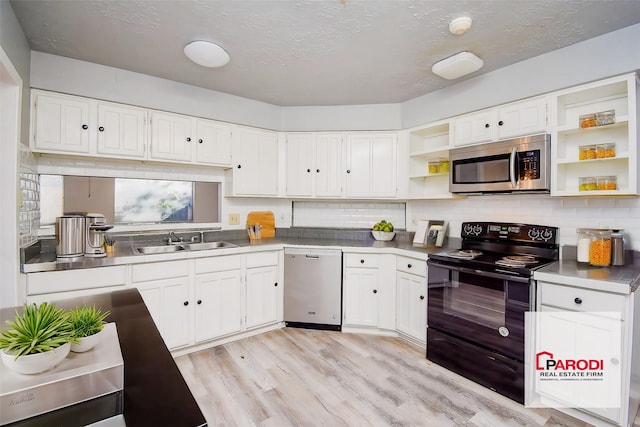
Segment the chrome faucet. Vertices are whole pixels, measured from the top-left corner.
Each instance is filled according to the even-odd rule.
[[[190,242],[191,240],[191,243],[199,242],[200,243],[204,243],[204,231],[199,231],[199,238],[195,235],[191,237]]]

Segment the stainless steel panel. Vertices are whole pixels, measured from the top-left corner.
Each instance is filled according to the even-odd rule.
[[[286,248],[284,258],[285,289],[284,318],[285,322],[294,322],[331,325],[341,325],[342,275],[342,254],[341,250],[321,249],[306,249]]]
[[[81,215],[65,215],[60,217],[56,218],[55,232],[56,238],[56,255],[59,257],[71,257],[83,255],[85,249],[84,245],[85,229],[85,218]]]
[[[0,425],[22,420],[122,390],[124,386],[124,364],[121,352],[115,323],[108,323],[105,327],[102,339],[96,347],[84,353],[70,353],[65,360],[52,370],[36,375],[22,375],[12,371],[0,363]]]

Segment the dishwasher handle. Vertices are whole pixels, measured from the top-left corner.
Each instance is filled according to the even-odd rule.
[[[310,259],[318,259],[321,257],[318,255],[313,255],[307,254],[306,253],[305,258]]]

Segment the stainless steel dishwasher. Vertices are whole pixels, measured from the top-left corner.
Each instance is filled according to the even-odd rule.
[[[342,282],[342,250],[328,249],[315,249],[285,248],[284,255],[284,320],[288,326],[318,329],[341,330]]]

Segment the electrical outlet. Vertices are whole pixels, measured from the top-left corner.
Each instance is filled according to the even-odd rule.
[[[240,214],[229,214],[229,225],[239,225],[240,223]]]

